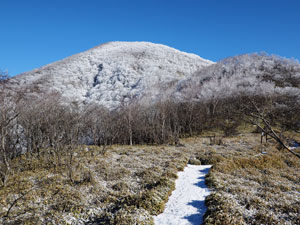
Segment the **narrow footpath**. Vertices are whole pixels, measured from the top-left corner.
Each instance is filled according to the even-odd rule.
[[[175,184],[175,189],[172,193],[166,205],[164,212],[154,217],[155,225],[198,225],[202,224],[203,220],[203,216],[206,211],[205,200],[206,196],[208,196],[210,192],[205,183],[205,176],[209,171],[211,167],[210,165],[188,165],[183,171],[178,173],[178,178]]]

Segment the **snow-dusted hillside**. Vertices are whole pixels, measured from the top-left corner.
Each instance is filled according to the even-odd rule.
[[[253,95],[268,96],[291,95],[296,96],[300,102],[300,65],[298,61],[292,59],[288,59],[273,55],[259,54],[246,54],[233,57],[229,57],[216,63],[202,69],[195,73],[191,76],[178,82],[174,95],[179,99],[185,99],[189,100],[192,98],[196,100],[204,102],[214,99],[221,99],[240,95],[241,94],[250,96]]]
[[[169,87],[173,86],[177,81],[187,77],[204,67],[211,65],[211,61],[203,59],[197,55],[185,53],[163,45],[144,42],[109,42],[86,51],[32,71],[21,74],[14,78],[17,82],[19,87],[25,87],[30,88],[29,92],[41,93],[57,91],[70,102],[87,103],[97,102],[109,108],[114,108],[121,103],[135,98],[137,99],[152,100],[159,96],[165,96]]]

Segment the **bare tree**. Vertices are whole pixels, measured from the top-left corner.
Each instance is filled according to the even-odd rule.
[[[286,144],[286,140],[283,139],[282,135],[277,133],[273,127],[273,125],[276,125],[276,122],[281,122],[276,120],[276,113],[278,113],[274,107],[275,97],[271,97],[267,99],[264,99],[260,97],[260,98],[256,99],[256,100],[252,98],[247,98],[251,105],[251,108],[248,106],[244,112],[247,117],[247,120],[251,123],[259,127],[261,131],[265,133],[265,135],[269,135],[272,138],[283,147],[283,148],[291,153],[297,157],[300,158],[300,154],[299,154],[295,152]],[[257,103],[260,101],[261,104]]]
[[[11,171],[11,159],[15,153],[15,144],[16,139],[14,138],[17,134],[16,125],[16,120],[19,115],[19,113],[17,110],[15,99],[7,90],[8,79],[8,75],[6,73],[0,72],[0,141],[1,139],[0,150],[1,155],[0,162],[1,163],[0,172],[1,180],[3,185],[6,185],[7,180]]]

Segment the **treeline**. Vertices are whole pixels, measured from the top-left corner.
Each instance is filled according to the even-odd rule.
[[[46,151],[54,157],[48,162],[55,167],[63,163],[68,164],[71,169],[73,149],[78,145],[87,144],[102,146],[104,152],[107,145],[118,144],[132,145],[137,144],[179,144],[179,138],[199,134],[208,129],[221,129],[227,136],[235,133],[239,125],[245,121],[254,124],[259,124],[265,120],[272,125],[279,127],[283,130],[293,130],[300,133],[300,103],[298,93],[284,92],[262,95],[251,95],[241,92],[233,96],[222,97],[222,95],[204,99],[191,99],[180,102],[173,100],[158,101],[151,105],[144,105],[134,101],[121,105],[118,109],[110,110],[97,104],[81,106],[74,104],[65,105],[63,100],[59,94],[55,93],[37,97],[28,95],[24,97],[22,93],[9,92],[6,88],[7,79],[1,79],[0,94],[0,114],[1,162],[0,177],[4,185],[11,169],[10,161],[16,156],[22,154],[40,156],[41,151]],[[62,155],[68,155],[70,160],[62,163]]]
[[[14,155],[22,151],[37,152],[44,148],[72,144],[93,144],[98,145],[127,144],[160,144],[167,143],[179,144],[179,137],[199,134],[204,130],[217,128],[223,130],[225,135],[231,135],[239,124],[245,120],[245,116],[250,116],[251,110],[255,110],[250,101],[254,101],[263,112],[275,122],[280,122],[282,126],[295,128],[297,123],[299,103],[289,96],[271,97],[251,96],[239,96],[203,102],[177,102],[170,100],[155,103],[149,106],[145,106],[137,103],[132,103],[111,111],[102,106],[97,105],[81,106],[62,104],[59,95],[55,94],[32,100],[21,99],[16,101],[6,100],[1,108],[2,138],[6,137],[5,143],[8,149],[15,148],[19,151],[9,151]]]
[[[62,100],[59,95],[55,94],[40,96],[37,98],[23,98],[22,94],[14,95],[10,95],[9,92],[2,92],[0,96],[1,106],[0,112],[1,144],[0,148],[1,152],[0,159],[0,176],[2,185],[5,185],[13,169],[12,160],[17,156],[22,154],[26,157],[30,157],[34,158],[41,157],[46,158],[50,167],[58,168],[64,165],[69,168],[70,178],[72,181],[72,166],[73,150],[83,144],[89,144],[102,146],[104,152],[107,145],[118,144],[132,145],[135,144],[161,144],[166,143],[175,144],[179,144],[179,138],[185,134],[191,135],[197,132],[201,132],[205,121],[207,121],[206,114],[202,114],[200,105],[192,104],[176,103],[172,101],[159,102],[150,106],[144,106],[137,103],[132,103],[111,111],[99,105],[79,106],[74,104],[70,105],[64,105]]]

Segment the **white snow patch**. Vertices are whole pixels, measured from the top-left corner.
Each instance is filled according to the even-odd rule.
[[[196,225],[202,224],[204,214],[206,210],[205,201],[206,196],[208,196],[210,192],[205,183],[205,176],[209,171],[212,165],[188,165],[183,171],[178,173],[178,178],[175,184],[175,189],[172,193],[166,205],[166,207],[163,213],[159,215],[154,217],[154,221],[156,225]]]

